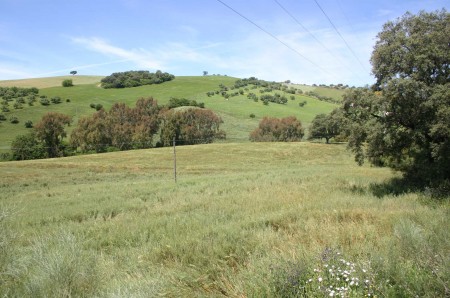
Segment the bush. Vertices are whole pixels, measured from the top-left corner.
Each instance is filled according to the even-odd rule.
[[[183,106],[190,106],[204,108],[204,103],[198,103],[194,100],[189,100],[185,98],[176,98],[172,97],[172,99],[171,97],[167,106],[170,109]]]
[[[5,121],[6,120],[6,116],[4,114],[0,114],[0,121]]]
[[[260,121],[258,128],[251,132],[250,137],[250,141],[265,142],[277,142],[281,141],[285,142],[300,141],[304,134],[304,130],[300,121],[293,116],[285,118],[279,119],[275,118],[265,117]]]
[[[19,119],[15,116],[11,116],[10,119],[10,123],[15,124],[19,123]]]
[[[74,86],[73,83],[72,79],[65,79],[67,80],[63,80],[62,85],[64,87],[70,87]]]
[[[51,101],[53,104],[57,104],[61,103],[61,98],[57,96],[56,97],[52,97],[51,100]]]
[[[252,113],[248,116],[251,118],[255,118],[256,117],[255,114]]]
[[[25,127],[28,128],[32,128],[33,126],[33,122],[29,120],[25,122]]]
[[[40,100],[41,105],[47,106],[50,105],[50,101],[45,97],[42,98],[42,96]]]

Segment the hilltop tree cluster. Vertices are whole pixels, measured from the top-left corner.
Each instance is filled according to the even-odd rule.
[[[101,86],[104,88],[123,88],[136,87],[145,85],[160,84],[174,79],[176,77],[173,75],[159,70],[154,73],[150,73],[149,71],[132,71],[120,72],[114,73],[106,77],[101,80]]]

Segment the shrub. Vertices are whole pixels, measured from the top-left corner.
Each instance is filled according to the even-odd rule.
[[[67,80],[63,80],[62,85],[64,87],[70,87],[74,86],[73,83],[72,79],[65,79]]]
[[[29,120],[25,122],[25,127],[28,128],[32,128],[33,126],[33,122],[30,120]]]
[[[15,116],[11,116],[10,119],[10,123],[15,124],[19,123],[19,119]]]
[[[252,113],[248,116],[251,118],[255,118],[256,117],[255,114]]]
[[[304,129],[303,129],[300,121],[296,119],[296,117],[293,116],[285,118],[279,119],[275,118],[265,117],[260,121],[258,128],[251,132],[250,137],[250,141],[265,142],[276,142],[281,141],[285,142],[300,141],[304,134]]]
[[[50,105],[50,101],[45,97],[41,98],[40,101],[41,105],[47,106]]]
[[[71,101],[68,97],[66,100],[67,103],[71,102]]]
[[[57,104],[61,103],[61,98],[57,96],[56,97],[52,97],[51,100],[51,101],[53,104]]]
[[[0,121],[5,121],[6,120],[6,116],[4,114],[0,114]]]

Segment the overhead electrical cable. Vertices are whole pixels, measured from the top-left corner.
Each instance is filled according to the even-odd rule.
[[[318,2],[317,0],[313,0],[328,20],[334,29],[343,41],[349,50],[359,63],[364,70],[367,71],[366,67],[363,64],[347,42],[334,24],[321,6]]]
[[[239,12],[227,4],[220,0],[216,0],[220,3],[241,17],[256,27],[260,30],[274,39],[307,61],[322,71],[331,75],[334,75],[329,72],[308,58],[292,47],[277,37],[260,26]]]
[[[342,65],[348,69],[353,72],[354,70],[346,65],[345,64],[342,60],[341,58],[340,58],[336,55],[328,48],[311,32],[294,16],[278,1],[276,0],[274,0],[283,11],[287,14],[304,30],[313,37],[314,40],[319,44],[332,56],[338,60]]]

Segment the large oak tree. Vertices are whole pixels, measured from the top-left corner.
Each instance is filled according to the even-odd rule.
[[[373,73],[377,80],[372,90],[366,89],[353,90],[345,95],[343,106],[345,115],[350,121],[349,130],[349,146],[355,152],[357,161],[361,164],[366,157],[373,164],[387,166],[405,173],[407,177],[424,186],[435,186],[446,189],[450,186],[450,14],[445,10],[430,13],[424,12],[414,15],[408,13],[395,21],[386,23],[378,36],[371,59]]]

